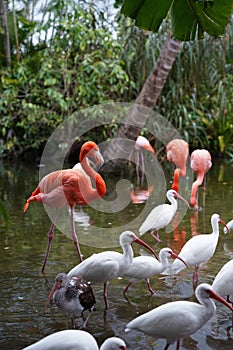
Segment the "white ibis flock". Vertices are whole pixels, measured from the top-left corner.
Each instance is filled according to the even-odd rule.
[[[212,298],[223,304],[233,312],[232,302],[230,296],[233,292],[233,259],[221,267],[212,284],[202,283],[198,285],[198,271],[199,267],[213,257],[218,243],[219,235],[219,223],[223,224],[225,233],[230,231],[233,227],[233,219],[226,225],[219,214],[212,214],[211,219],[212,233],[193,236],[183,246],[179,252],[174,252],[169,246],[160,249],[158,256],[152,247],[138,237],[131,231],[125,231],[120,234],[119,241],[122,251],[104,251],[83,259],[80,249],[73,219],[73,212],[75,204],[86,205],[96,199],[103,197],[106,191],[106,186],[104,180],[93,168],[96,164],[102,164],[103,160],[97,145],[92,142],[86,142],[82,148],[80,155],[80,163],[70,170],[54,172],[43,178],[26,202],[24,208],[25,212],[32,201],[38,201],[48,206],[54,207],[56,211],[48,236],[48,245],[42,269],[44,273],[50,250],[59,209],[64,206],[69,206],[71,210],[72,236],[79,255],[80,263],[66,273],[58,273],[55,279],[55,283],[48,296],[45,305],[45,311],[52,297],[55,305],[70,315],[72,319],[72,329],[62,330],[49,335],[35,343],[28,346],[23,350],[95,350],[99,349],[96,339],[86,330],[88,321],[95,310],[96,300],[93,286],[97,283],[104,283],[104,288],[103,292],[105,311],[111,307],[107,291],[109,281],[116,278],[129,280],[121,294],[126,294],[131,285],[141,280],[145,280],[150,294],[156,297],[156,293],[151,287],[150,278],[156,275],[175,275],[186,268],[194,267],[193,280],[193,288],[198,302],[180,300],[168,302],[136,317],[125,324],[125,333],[132,331],[140,332],[156,339],[162,338],[166,341],[164,350],[168,349],[170,345],[176,343],[176,350],[179,350],[182,338],[190,336],[202,327],[215,314],[216,306]],[[166,227],[173,219],[178,209],[178,199],[182,200],[190,210],[188,201],[179,194],[179,176],[186,176],[186,162],[188,151],[188,144],[182,140],[174,140],[166,148],[169,161],[175,164],[177,168],[174,173],[172,188],[167,191],[167,199],[171,204],[161,204],[155,207],[141,224],[138,230],[140,237],[149,231],[156,240],[161,243],[158,231]],[[191,167],[197,175],[197,179],[194,183],[191,190],[190,204],[194,210],[198,210],[197,192],[212,164],[210,153],[204,149],[192,154]],[[101,350],[127,350],[126,341],[118,337],[112,337],[105,340],[100,347]],[[136,243],[148,250],[151,255],[142,255],[134,257],[132,243]],[[76,329],[75,318],[87,310],[88,314],[80,330]],[[149,152],[154,153],[152,148],[146,144]],[[136,143],[134,147],[141,147],[140,143]],[[182,158],[179,149],[183,149]],[[172,264],[170,258],[175,259]],[[92,182],[96,184],[93,189]]]

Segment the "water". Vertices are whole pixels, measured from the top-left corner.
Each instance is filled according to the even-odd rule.
[[[9,223],[0,225],[1,235],[0,244],[1,258],[0,338],[0,349],[19,350],[49,334],[71,327],[71,319],[54,305],[50,305],[44,314],[45,300],[54,282],[55,275],[62,271],[66,272],[79,262],[72,240],[57,230],[55,236],[45,274],[40,273],[47,243],[47,236],[50,220],[41,204],[33,203],[25,215],[22,210],[25,201],[38,182],[38,167],[34,164],[15,162],[1,164],[0,177],[0,189],[1,199],[8,211]],[[94,335],[100,345],[106,337],[115,335],[123,338],[129,349],[163,349],[165,344],[164,340],[155,340],[138,332],[124,333],[125,324],[135,317],[163,303],[179,299],[195,300],[192,283],[192,268],[187,268],[175,279],[158,275],[151,279],[151,284],[157,294],[150,298],[144,281],[139,282],[131,287],[127,294],[128,300],[121,294],[128,280],[116,279],[110,282],[108,293],[111,307],[105,312],[102,295],[103,289],[102,284],[93,286],[97,301],[96,308],[88,323],[88,331]],[[204,198],[202,187],[199,192],[199,203],[202,208],[199,212],[188,211],[176,229],[169,232],[161,229],[160,236],[162,242],[157,244],[148,233],[142,238],[158,252],[162,247],[167,246],[178,252],[186,241],[195,233],[211,233],[210,216],[215,212],[221,214],[222,219],[227,222],[233,218],[233,204],[232,200],[233,186],[232,174],[233,166],[223,162],[215,162],[207,177],[207,191]],[[84,208],[78,218],[77,229],[82,242],[81,249],[85,257],[104,250],[103,245],[108,249],[121,250],[117,245],[118,236],[122,232],[121,228],[132,222],[132,229],[136,234],[139,224],[136,219],[143,210],[145,203],[135,204],[131,203],[118,213],[101,213],[90,207]],[[232,319],[230,311],[217,302],[217,315],[192,336],[182,340],[181,349],[194,350],[233,349]],[[212,259],[200,269],[199,282],[211,282],[222,265],[233,257],[233,246],[232,233],[224,235],[220,226],[220,237],[216,252]],[[112,237],[108,237],[107,243],[102,242],[106,239],[106,233],[102,236],[96,228],[115,229]],[[78,329],[82,324],[81,316],[77,321]],[[139,254],[139,248],[134,245],[135,254]],[[109,187],[113,186],[108,178]],[[153,207],[153,200],[148,204]],[[65,216],[69,219],[68,211]]]

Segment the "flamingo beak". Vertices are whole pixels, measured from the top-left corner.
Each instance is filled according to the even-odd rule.
[[[104,162],[103,156],[101,154],[98,150],[94,150],[93,159],[96,166],[101,166]]]
[[[190,267],[189,266],[183,259],[173,252],[171,250],[170,254],[170,258],[171,257],[174,259],[178,259],[182,262],[183,262],[186,267]]]
[[[47,298],[44,308],[44,313],[46,310],[47,306],[55,291],[60,287],[60,283],[58,282],[56,282],[50,292]]]
[[[176,195],[176,199],[177,198],[181,200],[186,204],[189,209],[190,209],[190,206],[186,199],[182,197],[178,192]]]
[[[209,292],[210,297],[220,302],[230,309],[233,313],[233,307],[223,298],[212,290],[207,291]]]
[[[228,227],[224,221],[220,218],[219,219],[219,223],[223,224],[223,226],[224,226],[226,230],[225,233],[230,233],[230,231]]]
[[[135,236],[133,240],[133,242],[134,242],[142,246],[148,250],[154,255],[157,260],[158,260],[158,257],[154,250],[145,242],[139,238]]]

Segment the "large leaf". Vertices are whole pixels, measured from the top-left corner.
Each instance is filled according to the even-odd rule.
[[[205,32],[216,37],[224,34],[226,26],[229,21],[233,11],[233,0],[153,0],[125,0],[122,7],[121,12],[129,17],[135,19],[136,25],[145,29],[157,32],[163,20],[169,15],[171,16],[172,24],[172,30],[174,38],[184,41],[193,40],[195,37],[202,38]]]

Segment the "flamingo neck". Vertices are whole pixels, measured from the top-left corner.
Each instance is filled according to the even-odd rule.
[[[86,174],[92,179],[95,184],[97,193],[97,198],[99,197],[103,197],[103,196],[106,192],[106,185],[103,179],[100,174],[97,173],[89,164],[87,157],[84,157],[81,163],[81,165]]]
[[[173,182],[171,188],[177,192],[179,191],[179,181],[180,169],[178,168],[176,168],[174,172]]]
[[[205,175],[204,172],[199,172],[196,181],[193,182],[191,192],[190,204],[193,206],[197,206],[197,195],[198,187],[202,185],[204,178]]]

